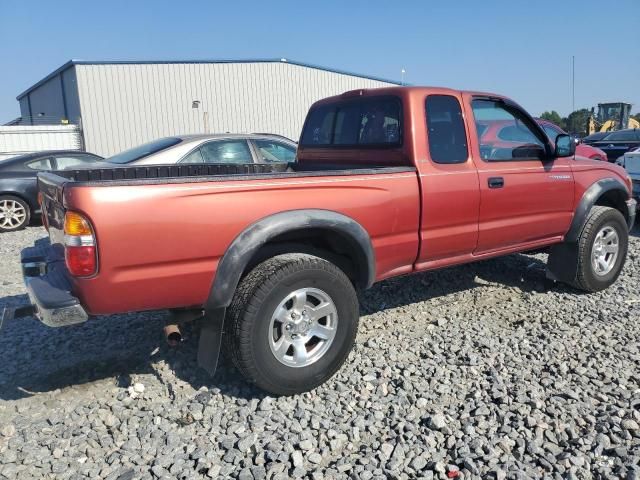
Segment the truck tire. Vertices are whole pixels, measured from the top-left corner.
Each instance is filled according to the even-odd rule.
[[[240,282],[228,311],[225,332],[228,336],[226,344],[233,363],[248,381],[273,394],[290,395],[311,390],[332,377],[345,361],[355,341],[359,318],[359,305],[354,287],[342,270],[326,260],[308,254],[282,254],[269,259],[259,264]]]
[[[594,292],[602,290],[614,283],[620,274],[626,258],[628,245],[628,230],[626,222],[622,214],[617,209],[601,206],[594,206],[590,211],[578,241],[578,245],[576,287],[588,292]]]
[[[31,213],[28,203],[17,197],[9,195],[2,195],[0,198],[0,232],[8,232],[20,230],[29,224]]]

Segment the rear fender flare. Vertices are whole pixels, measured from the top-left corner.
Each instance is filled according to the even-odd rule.
[[[247,266],[259,249],[275,237],[290,231],[317,228],[336,231],[354,242],[359,253],[358,267],[365,270],[362,274],[363,279],[360,283],[363,287],[368,288],[375,282],[375,257],[371,239],[367,231],[355,220],[345,215],[333,211],[317,209],[302,209],[282,212],[260,219],[249,226],[236,237],[226,251],[218,265],[206,304],[204,309],[211,310],[229,306],[241,277]]]

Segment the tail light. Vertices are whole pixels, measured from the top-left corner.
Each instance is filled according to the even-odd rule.
[[[72,276],[85,277],[94,275],[97,271],[97,253],[95,237],[92,226],[88,220],[79,213],[69,211],[65,213],[64,232],[65,258],[67,267]]]

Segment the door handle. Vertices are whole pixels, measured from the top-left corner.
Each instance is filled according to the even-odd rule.
[[[502,177],[492,177],[488,178],[488,184],[489,188],[502,188],[504,185],[504,178]]]

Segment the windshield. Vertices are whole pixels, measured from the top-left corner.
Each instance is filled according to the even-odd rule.
[[[165,138],[159,139],[124,151],[111,157],[105,159],[108,163],[127,164],[175,145],[183,141],[179,138],[173,137],[167,137]]]

